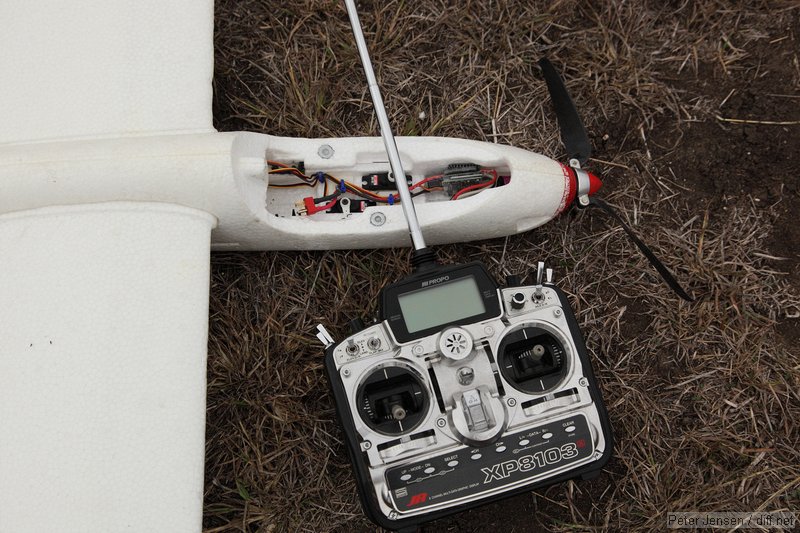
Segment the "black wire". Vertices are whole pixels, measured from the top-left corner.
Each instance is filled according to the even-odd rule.
[[[316,178],[304,174],[295,168],[287,167],[281,167],[277,168],[270,169],[269,174],[285,174],[289,173],[303,180],[304,183],[310,186],[315,186],[317,182]]]
[[[342,194],[342,191],[337,189],[335,192],[329,195],[317,198],[313,198],[315,203],[319,203],[332,200],[332,199],[336,198]]]
[[[303,183],[283,184],[273,184],[269,185],[269,187],[280,188],[284,188],[307,187],[314,187],[314,185],[308,183],[302,182]]]

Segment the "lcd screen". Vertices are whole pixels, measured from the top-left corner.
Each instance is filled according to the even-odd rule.
[[[485,313],[486,309],[476,281],[473,276],[469,276],[406,293],[398,296],[398,300],[408,332],[412,333]]]

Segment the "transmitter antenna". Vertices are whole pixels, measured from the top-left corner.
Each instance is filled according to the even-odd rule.
[[[344,0],[363,68],[365,72],[374,109],[379,125],[381,134],[388,157],[393,177],[401,200],[401,204],[409,230],[415,252],[423,251],[426,247],[401,161],[374,71],[356,9],[355,0]]]

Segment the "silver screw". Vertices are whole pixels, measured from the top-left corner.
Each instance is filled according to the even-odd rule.
[[[342,373],[344,377],[349,377],[351,373],[350,369],[346,368],[342,370]]]
[[[369,450],[371,447],[371,442],[369,441],[364,441],[361,445],[362,450]]]
[[[580,386],[584,387],[588,386],[588,380],[584,377],[585,378],[580,378],[579,383]]]
[[[334,155],[335,151],[330,145],[325,144],[320,146],[318,150],[318,154],[321,158],[326,159],[330,159]]]
[[[393,511],[391,511],[388,516],[389,518],[389,519],[393,520],[397,518],[398,515],[397,512]]]
[[[494,328],[491,326],[486,326],[484,330],[485,334],[488,336],[492,336],[494,333]]]
[[[414,345],[412,349],[412,353],[415,355],[422,355],[424,351],[424,347],[420,344],[416,344],[418,345]]]
[[[555,317],[559,318],[561,317],[563,313],[561,309],[560,308],[556,308],[555,310],[554,308],[554,313]]]
[[[437,418],[436,424],[438,427],[443,428],[446,426],[446,420],[443,418],[439,418],[438,420]]]
[[[370,220],[371,224],[375,226],[382,226],[386,221],[386,216],[381,212],[376,212],[371,215]]]
[[[508,398],[507,401],[507,405],[510,407],[514,407],[516,404],[517,403],[515,398]]]

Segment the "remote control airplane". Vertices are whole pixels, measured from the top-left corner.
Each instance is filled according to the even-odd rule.
[[[110,0],[75,3],[40,0],[33,2],[7,2],[0,6],[0,68],[7,73],[0,95],[0,458],[0,531],[200,531],[202,515],[206,365],[210,250],[286,250],[410,246],[411,242],[380,137],[301,139],[242,132],[220,133],[212,127],[213,0]],[[522,233],[543,224],[574,204],[588,205],[601,180],[581,169],[590,154],[585,131],[557,110],[573,107],[565,91],[554,99],[571,163],[565,165],[539,154],[497,144],[441,137],[397,138],[397,145],[419,219],[430,245]],[[551,66],[542,64],[548,86],[561,83]]]

